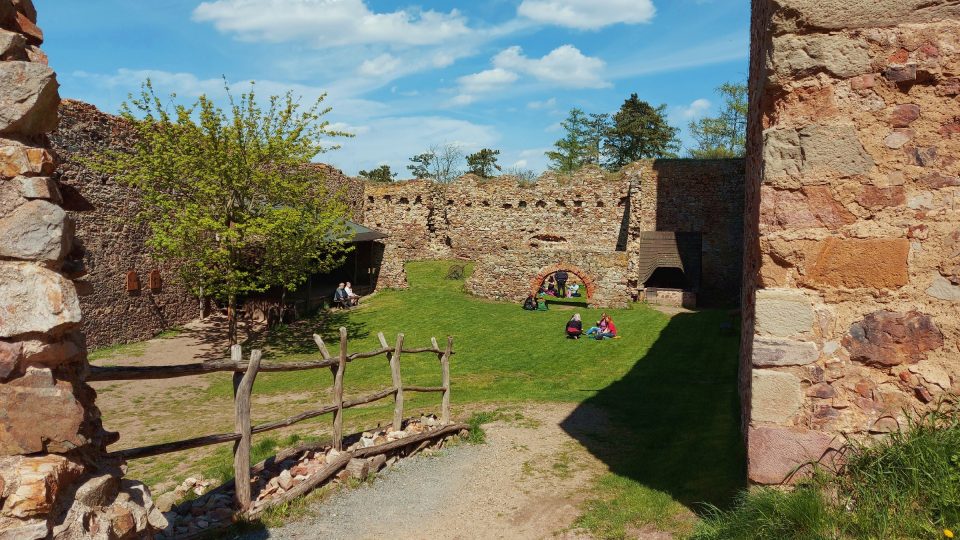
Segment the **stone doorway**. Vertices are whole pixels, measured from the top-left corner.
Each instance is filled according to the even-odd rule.
[[[530,282],[530,290],[534,295],[539,291],[541,286],[550,275],[562,270],[579,279],[584,292],[580,295],[588,304],[594,296],[595,288],[594,279],[584,270],[576,266],[567,264],[557,264],[542,268]]]

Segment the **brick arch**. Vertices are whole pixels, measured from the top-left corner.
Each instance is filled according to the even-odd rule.
[[[580,278],[586,289],[586,299],[589,300],[593,298],[595,290],[595,280],[588,272],[574,265],[561,263],[542,268],[530,282],[530,289],[535,295],[539,290],[541,285],[548,276],[558,271],[563,270]]]

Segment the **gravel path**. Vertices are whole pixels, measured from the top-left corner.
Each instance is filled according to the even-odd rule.
[[[401,462],[382,474],[372,483],[353,490],[345,489],[313,507],[311,517],[274,529],[252,533],[244,538],[248,540],[265,539],[380,538],[405,539],[438,538],[503,538],[518,539],[551,537],[586,538],[582,534],[566,532],[578,515],[577,506],[582,500],[583,487],[604,468],[558,426],[574,408],[565,404],[522,408],[520,417],[486,425],[488,443],[481,445],[456,445],[435,455],[421,455]],[[598,416],[584,419],[591,429],[603,429],[605,422]]]

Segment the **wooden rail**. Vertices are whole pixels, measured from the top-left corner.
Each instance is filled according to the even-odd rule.
[[[398,334],[394,347],[389,346],[384,335],[379,333],[380,349],[366,352],[348,353],[348,339],[346,327],[339,328],[339,345],[336,358],[332,356],[320,335],[313,336],[322,360],[271,364],[262,364],[262,351],[252,350],[248,361],[244,363],[241,345],[231,346],[231,361],[225,361],[164,366],[134,367],[92,367],[87,381],[101,381],[162,379],[197,375],[216,372],[233,372],[235,427],[234,433],[222,433],[116,451],[107,455],[127,459],[141,458],[228,442],[234,442],[235,502],[240,512],[248,512],[251,504],[251,479],[250,456],[253,435],[286,427],[327,414],[333,414],[332,446],[342,451],[343,439],[343,410],[384,399],[392,395],[394,399],[393,431],[402,429],[404,392],[441,392],[441,423],[450,426],[450,388],[449,359],[453,353],[453,337],[448,337],[446,347],[441,350],[435,338],[431,338],[432,347],[403,349],[404,334]],[[279,420],[256,425],[251,423],[251,409],[253,385],[258,373],[308,370],[330,368],[333,378],[333,403]],[[349,362],[376,357],[385,354],[391,371],[392,386],[365,396],[347,400],[343,398],[345,369]],[[437,355],[441,369],[442,386],[437,387],[403,385],[399,361],[404,354],[432,353]]]

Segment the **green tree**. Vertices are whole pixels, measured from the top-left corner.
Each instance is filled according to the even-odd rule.
[[[586,140],[585,163],[590,164],[599,165],[602,163],[604,155],[604,143],[607,132],[611,129],[610,115],[606,113],[590,113],[586,123],[587,133]]]
[[[388,183],[393,181],[397,174],[398,173],[392,173],[389,165],[382,165],[370,171],[362,170],[358,171],[359,176],[374,182]]]
[[[309,108],[301,108],[292,94],[271,97],[264,108],[258,105],[253,89],[236,99],[226,87],[230,105],[226,113],[203,94],[190,106],[176,104],[169,108],[146,80],[139,96],[123,104],[120,114],[131,123],[137,135],[131,152],[110,151],[91,159],[91,166],[139,189],[143,204],[140,216],[149,226],[148,246],[158,258],[177,262],[183,282],[198,294],[226,300],[228,307],[228,336],[231,343],[237,342],[236,313],[239,296],[278,287],[292,291],[312,273],[335,269],[348,249],[345,205],[329,192],[307,165],[317,154],[337,147],[324,147],[320,141],[347,134],[329,129],[329,123],[321,118],[331,110],[322,107],[323,95]]]
[[[725,83],[716,89],[723,100],[723,108],[718,116],[703,118],[689,124],[690,132],[697,144],[696,148],[688,149],[691,157],[704,159],[709,158],[726,158],[741,157],[745,156],[746,127],[748,107],[747,84]]]
[[[413,163],[407,167],[416,178],[421,179],[431,178],[437,182],[448,183],[459,177],[462,173],[461,165],[464,159],[464,154],[460,147],[455,144],[448,143],[441,145],[433,145],[425,152],[408,159]]]
[[[587,163],[591,154],[590,147],[590,126],[588,118],[580,108],[572,108],[561,125],[565,131],[564,137],[554,143],[555,150],[549,151],[544,154],[551,160],[551,168],[560,172],[569,173],[577,170]]]
[[[468,172],[484,178],[488,178],[495,175],[495,171],[502,171],[501,167],[497,162],[497,157],[501,151],[484,148],[477,152],[466,157],[468,168]]]
[[[681,145],[677,136],[678,129],[669,125],[665,116],[666,104],[655,107],[644,101],[639,100],[637,94],[633,93],[623,104],[618,112],[613,115],[612,124],[607,131],[604,146],[607,160],[606,165],[612,170],[617,170],[634,161],[647,158],[669,158],[676,157]]]

